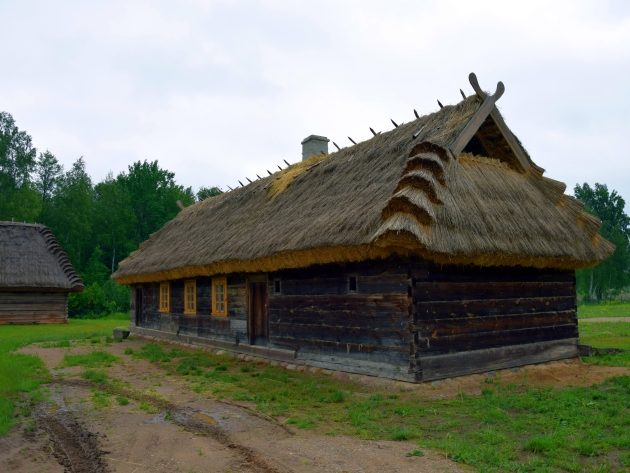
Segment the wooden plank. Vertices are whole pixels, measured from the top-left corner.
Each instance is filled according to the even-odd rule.
[[[446,318],[458,318],[464,316],[482,317],[496,315],[503,315],[555,311],[574,310],[576,304],[574,295],[569,296],[549,297],[541,297],[494,299],[457,300],[451,301],[424,301],[416,302],[415,309],[418,320]]]
[[[395,346],[387,347],[376,344],[368,344],[348,342],[339,342],[319,339],[317,340],[309,340],[306,345],[316,347],[327,347],[332,348],[342,353],[351,351],[358,352],[371,353],[376,351],[409,353],[409,347]],[[304,340],[298,338],[287,336],[279,337],[273,336],[269,339],[274,343],[290,346],[298,348],[304,345]]]
[[[310,340],[327,340],[336,342],[367,343],[378,343],[388,346],[407,344],[411,339],[411,332],[407,327],[398,329],[394,328],[380,329],[365,327],[356,327],[339,325],[280,323],[270,323],[270,334],[275,337],[280,337],[289,336],[306,342]]]
[[[449,148],[453,155],[457,157],[462,151],[475,134],[482,124],[494,109],[496,101],[500,98],[504,91],[504,87],[501,81],[499,82],[495,94],[485,96],[481,105],[456,138]],[[521,168],[525,171],[529,166]]]
[[[533,327],[495,332],[485,332],[467,333],[438,337],[431,336],[419,339],[418,352],[454,352],[518,344],[557,339],[573,338],[578,336],[577,324],[571,323],[563,325],[555,326]]]
[[[543,297],[573,296],[575,292],[574,284],[563,282],[468,282],[462,283],[440,282],[419,282],[415,284],[414,295],[414,302],[425,301],[431,301],[481,299],[485,298],[494,299],[508,298]]]
[[[576,357],[578,354],[576,337],[559,340],[547,341],[469,351],[443,355],[432,355],[420,357],[417,363],[417,380],[426,381],[473,373],[477,373],[531,364]]]
[[[415,325],[413,329],[424,335],[432,338],[481,332],[496,332],[497,336],[509,330],[528,328],[542,328],[550,326],[557,326],[577,323],[575,311],[566,311],[531,314],[516,314],[479,317],[472,317],[441,319],[429,319]]]
[[[435,282],[484,282],[490,284],[494,282],[564,282],[573,283],[575,278],[575,271],[531,268],[497,267],[451,266],[447,267],[435,266],[431,266],[428,271],[427,280]]]

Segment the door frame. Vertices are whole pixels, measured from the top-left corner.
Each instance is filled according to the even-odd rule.
[[[268,300],[268,277],[264,274],[260,275],[251,275],[247,277],[247,306],[248,308],[247,329],[248,340],[251,346],[256,344],[255,322],[254,311],[253,296],[254,284],[264,284],[266,293],[265,296],[266,302],[264,305],[266,328],[266,335],[267,341],[269,336]]]

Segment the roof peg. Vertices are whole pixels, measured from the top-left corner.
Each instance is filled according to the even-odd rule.
[[[374,130],[373,128],[369,127],[370,130],[373,135],[376,136],[377,134]]]
[[[442,109],[444,107],[442,103],[438,100],[437,101],[437,102],[440,108]]]
[[[392,119],[390,119],[390,120],[396,129],[399,125]]]
[[[341,149],[334,141],[332,142],[333,144],[337,149],[339,152]]]
[[[413,111],[416,118],[420,118],[420,117],[417,111],[414,109]]]
[[[464,99],[468,98],[467,97],[461,88],[460,91],[459,89],[461,95],[463,98]]]
[[[246,179],[247,181],[248,179],[249,183],[253,183],[252,179],[251,181],[247,176]]]
[[[268,169],[266,170],[271,177],[272,175],[272,174]]]
[[[239,179],[238,181],[242,188],[243,186],[244,188],[244,185]]]
[[[234,189],[228,185],[226,185],[230,191],[233,191]]]
[[[282,169],[278,164],[277,166],[280,171],[282,171]]]
[[[287,162],[284,158],[283,161],[288,165],[286,166],[290,166],[290,162],[289,164],[288,161]]]
[[[348,139],[355,145],[358,144],[349,136],[348,135]]]
[[[257,174],[255,175],[259,178],[257,179],[263,179]]]

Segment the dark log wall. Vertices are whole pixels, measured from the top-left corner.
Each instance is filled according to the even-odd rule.
[[[500,348],[509,346],[531,344],[531,350],[524,347],[518,350],[520,360],[513,360],[513,365],[528,363],[528,350],[537,356],[536,361],[543,361],[542,347],[546,349],[551,346],[548,342],[575,339],[578,335],[577,327],[574,271],[541,270],[520,268],[468,268],[423,266],[419,264],[412,272],[415,345],[418,376],[423,379],[436,377],[430,362],[423,362],[432,356],[475,350],[487,350],[485,360],[469,358],[470,364],[466,364],[466,359],[448,358],[455,366],[438,368],[449,374],[480,371],[500,362],[495,358],[503,356]],[[560,357],[556,349],[549,357]]]
[[[274,346],[296,349],[299,358],[327,362],[331,364],[364,366],[369,370],[368,362],[392,365],[406,375],[409,371],[411,347],[413,341],[410,329],[409,279],[405,263],[395,261],[339,266],[325,266],[299,270],[281,272],[270,275],[268,311],[269,319],[269,341]],[[357,292],[349,291],[348,276],[357,276]],[[274,293],[274,279],[281,280],[281,294]]]
[[[0,292],[0,324],[25,323],[65,323],[67,320],[67,293],[55,292],[48,293],[44,292]]]
[[[228,280],[228,317],[216,317],[211,315],[211,278],[207,277],[196,278],[197,299],[197,308],[196,315],[184,315],[184,280],[170,281],[170,313],[159,313],[159,283],[144,284],[133,287],[142,289],[142,312],[136,322],[139,327],[149,328],[178,334],[221,339],[232,341],[245,341],[247,331],[246,280],[241,276],[230,276]]]
[[[322,367],[411,380],[428,380],[577,356],[577,327],[574,272],[517,268],[438,267],[418,260],[393,259],[345,265],[328,265],[297,270],[287,270],[263,276],[232,275],[228,276],[228,317],[211,317],[210,298],[211,278],[197,278],[197,315],[183,315],[183,280],[171,281],[171,314],[158,313],[159,284],[143,284],[142,313],[137,322],[139,326],[179,334],[248,344],[248,279],[268,282],[268,348],[294,349],[297,360]],[[349,276],[356,277],[356,292],[349,287]],[[280,280],[280,293],[275,292],[275,280]]]

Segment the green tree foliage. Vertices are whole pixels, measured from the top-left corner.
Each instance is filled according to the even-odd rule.
[[[110,273],[108,267],[103,262],[104,256],[103,252],[97,244],[88,260],[85,268],[83,272],[83,281],[85,285],[89,285],[95,283],[102,285],[108,278]]]
[[[206,187],[202,186],[198,191],[196,195],[198,201],[201,201],[209,197],[211,197],[222,194],[223,192],[221,189],[215,186],[213,187]]]
[[[53,153],[48,150],[38,155],[29,134],[18,129],[12,116],[5,112],[0,112],[0,219],[43,223],[49,226],[70,258],[76,270],[82,275],[86,288],[84,292],[70,295],[69,310],[71,315],[99,314],[127,310],[129,306],[129,289],[112,281],[109,276],[116,269],[118,262],[138,247],[141,242],[175,216],[182,207],[193,204],[195,200],[222,193],[218,187],[201,188],[196,196],[190,187],[186,188],[176,183],[174,173],[161,168],[157,161],[135,162],[115,178],[111,173],[95,186],[86,171],[84,158],[79,158],[66,173]]]
[[[0,220],[33,221],[39,214],[41,210],[41,197],[31,181],[31,176],[36,164],[36,150],[33,146],[31,138],[26,132],[19,130],[12,116],[5,112],[0,112],[0,196]]]
[[[48,149],[46,152],[40,154],[36,166],[36,176],[35,185],[41,196],[44,202],[49,202],[57,189],[58,184],[63,174],[63,166],[59,163],[57,159]]]
[[[180,211],[179,202],[184,206],[192,204],[195,200],[192,189],[177,185],[174,180],[174,173],[160,168],[157,161],[149,162],[145,160],[144,162],[138,161],[129,166],[127,173],[120,174],[117,179],[122,188],[129,196],[135,217],[135,238],[138,243],[145,240],[148,236],[174,217]]]
[[[584,205],[586,210],[596,216],[602,221],[601,234],[616,246],[615,252],[606,260],[595,267],[581,270],[577,272],[577,282],[578,292],[584,296],[588,301],[599,301],[607,297],[611,297],[630,284],[630,218],[624,211],[625,201],[615,190],[609,191],[606,185],[596,183],[593,188],[589,184],[575,185],[575,195]]]
[[[115,270],[117,263],[137,247],[140,242],[136,237],[137,222],[132,203],[131,197],[123,188],[118,179],[114,179],[110,173],[105,180],[95,186],[95,199],[93,217],[93,225],[94,241],[103,250],[102,263],[108,266],[111,273]]]
[[[91,180],[85,170],[85,163],[82,157],[73,163],[72,167],[59,178],[56,192],[53,197],[45,221],[59,240],[76,268],[82,271],[93,251],[92,234],[92,219],[94,203],[94,192]]]

